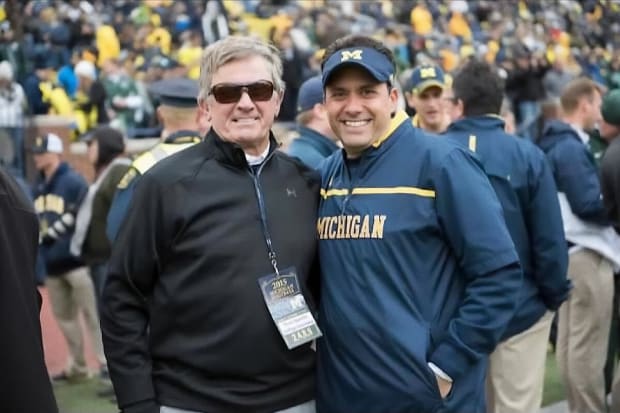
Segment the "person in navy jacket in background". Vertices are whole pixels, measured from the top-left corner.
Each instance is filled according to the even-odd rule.
[[[524,276],[517,312],[504,333],[504,340],[491,355],[487,378],[488,412],[536,412],[541,406],[547,348],[553,314],[568,296],[570,285],[567,275],[568,256],[556,188],[551,170],[543,152],[530,141],[504,132],[504,122],[499,116],[503,98],[504,85],[494,68],[486,62],[471,60],[457,72],[453,84],[453,92],[463,117],[451,124],[443,136],[453,140],[477,154],[502,205],[507,225],[518,252]]]
[[[569,254],[568,275],[574,285],[569,298],[559,309],[556,354],[560,374],[567,389],[567,399],[570,412],[603,412],[607,410],[604,375],[613,307],[614,285],[614,269],[620,268],[620,238],[611,225],[602,199],[600,182],[595,160],[587,145],[590,139],[585,130],[591,130],[600,122],[602,98],[599,86],[589,78],[578,78],[567,84],[561,96],[562,120],[548,122],[538,143],[546,154],[551,166],[558,193]]]

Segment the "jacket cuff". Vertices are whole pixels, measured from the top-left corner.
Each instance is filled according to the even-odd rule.
[[[572,284],[569,279],[565,284],[565,288],[561,291],[554,294],[541,294],[541,297],[544,303],[548,310],[553,311],[557,311],[561,305],[568,297],[572,288]]]
[[[160,406],[154,401],[156,400],[144,400],[127,406],[122,409],[122,413],[160,413]]]
[[[473,360],[460,348],[447,341],[443,341],[435,350],[431,356],[429,362],[437,366],[456,383],[458,382],[461,376],[469,370]]]

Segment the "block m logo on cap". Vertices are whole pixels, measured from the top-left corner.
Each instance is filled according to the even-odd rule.
[[[358,49],[356,50],[345,50],[341,52],[341,62],[347,61],[351,59],[358,60],[362,60],[362,55],[363,51],[362,49]]]
[[[436,71],[434,67],[424,67],[420,69],[420,75],[421,79],[434,78],[438,77]]]

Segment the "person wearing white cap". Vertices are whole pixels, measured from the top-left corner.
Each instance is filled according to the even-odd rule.
[[[24,113],[27,103],[24,91],[20,84],[14,81],[14,75],[12,66],[7,60],[0,62],[0,129],[5,130],[11,138],[13,153],[12,161],[9,166],[16,175],[22,177],[24,172],[23,151],[23,135]]]
[[[81,261],[70,252],[70,246],[75,218],[75,213],[88,189],[85,179],[70,167],[68,163],[62,161],[63,145],[61,138],[51,133],[36,138],[31,150],[34,155],[34,163],[40,174],[33,189],[35,210],[39,218],[40,236],[40,250],[45,266],[47,276],[45,282],[49,296],[53,313],[69,348],[69,359],[65,368],[61,373],[51,379],[73,382],[88,377],[89,373],[85,358],[82,330],[79,321],[79,313],[83,315],[94,351],[101,366],[105,366],[105,361],[93,284],[87,269]]]
[[[76,114],[78,117],[78,132],[82,134],[98,125],[106,124],[110,121],[105,104],[107,95],[104,86],[97,78],[97,71],[95,66],[91,61],[83,60],[76,64],[74,71],[79,81],[78,90],[76,93],[75,104]]]

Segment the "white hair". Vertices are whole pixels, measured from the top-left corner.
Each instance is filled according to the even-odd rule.
[[[0,63],[0,79],[4,79],[10,81],[14,80],[13,79],[13,69],[11,64],[7,61],[3,61],[1,62]]]

